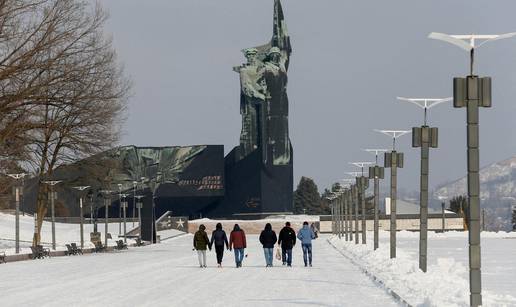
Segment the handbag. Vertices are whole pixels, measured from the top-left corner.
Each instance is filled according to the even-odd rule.
[[[276,258],[277,260],[281,260],[282,258],[281,252],[279,248],[277,248],[276,251]]]

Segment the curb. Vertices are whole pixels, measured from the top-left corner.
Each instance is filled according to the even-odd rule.
[[[327,239],[328,244],[333,247],[336,251],[349,260],[352,264],[356,266],[366,275],[370,278],[376,283],[380,285],[396,300],[405,306],[410,307],[414,307],[393,290],[387,286],[386,285],[383,281],[371,272],[366,269],[340,250]]]
[[[180,233],[182,234],[178,234],[170,237],[162,238],[160,238],[161,243],[163,241],[164,241],[175,238],[187,235],[188,234],[190,233]]]
[[[31,260],[44,260],[42,259],[33,259],[31,258],[32,254],[18,254],[16,255],[10,255],[5,257],[5,260],[6,264],[12,262],[26,261]],[[66,255],[64,250],[60,251],[51,251],[50,254],[50,258],[54,257],[75,256],[73,255]],[[94,252],[95,248],[82,248],[83,254],[97,254]],[[99,252],[102,253],[109,252],[113,252],[117,251],[114,246],[108,246],[104,252]],[[137,247],[136,244],[130,244],[132,245],[128,245],[128,247]]]

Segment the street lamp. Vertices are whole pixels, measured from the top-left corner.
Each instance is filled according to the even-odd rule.
[[[444,234],[445,230],[445,202],[448,197],[446,196],[439,195],[438,198],[441,202],[442,212],[442,231]],[[484,220],[483,221],[484,223]]]
[[[20,200],[23,195],[23,178],[28,174],[24,173],[19,173],[15,174],[8,174],[6,175],[16,180],[15,191],[15,247],[15,253],[19,255],[20,247],[20,224],[19,220],[20,208]],[[21,190],[20,188],[20,184],[18,183],[21,179]]]
[[[397,186],[397,168],[403,168],[403,152],[396,152],[396,139],[411,132],[407,130],[374,130],[392,138],[393,143],[393,148],[391,152],[384,152],[384,166],[391,169],[391,173],[390,198],[390,258],[396,258],[396,233],[397,229],[396,210]]]
[[[365,149],[366,152],[375,153],[375,165],[370,167],[369,168],[369,179],[374,179],[374,239],[374,251],[379,247],[379,180],[384,178],[384,167],[378,166],[378,157],[379,153],[384,153],[388,151],[387,149]]]
[[[355,244],[359,244],[359,239],[358,235],[359,231],[358,215],[359,207],[359,191],[358,180],[359,176],[363,173],[359,172],[347,172],[345,173],[355,178],[355,184],[351,186],[351,193],[352,203],[354,204],[355,214]]]
[[[107,190],[101,190],[100,193],[103,194],[105,209],[105,245],[106,249],[108,245],[108,230],[109,232],[108,226],[109,212],[109,208],[111,201],[111,195],[114,191],[106,189]]]
[[[427,114],[429,109],[445,102],[451,101],[453,97],[445,98],[413,98],[397,97],[398,100],[412,103],[421,108],[424,109],[424,124],[420,127],[412,127],[412,147],[416,148],[421,147],[420,168],[420,230],[419,253],[419,267],[423,272],[427,272],[427,264],[428,210],[428,187],[429,165],[429,148],[438,148],[438,128],[434,127],[429,127],[427,124]]]
[[[366,244],[366,206],[365,202],[366,194],[365,196],[366,190],[369,186],[369,182],[368,177],[364,176],[364,167],[374,164],[373,162],[354,162],[349,163],[357,167],[361,168],[361,176],[357,177],[357,182],[359,198],[361,204],[362,218],[362,244]]]
[[[453,44],[469,52],[470,54],[470,74],[464,78],[454,78],[453,82],[454,88],[454,108],[467,107],[467,145],[468,177],[468,194],[469,208],[468,212],[469,228],[469,256],[470,278],[470,306],[482,306],[481,283],[480,210],[480,202],[479,195],[480,191],[479,168],[479,107],[491,107],[491,77],[485,77],[480,78],[474,74],[474,51],[478,48],[486,43],[515,36],[516,32],[503,34],[489,35],[479,35],[475,34],[467,35],[451,35],[433,32],[429,34],[429,38],[440,40]]]
[[[136,193],[137,189],[138,181],[133,181],[133,202],[132,219],[133,219],[132,224],[133,229],[135,226],[135,220],[136,202]]]
[[[56,251],[56,243],[55,222],[55,204],[56,192],[53,191],[55,185],[61,182],[60,180],[52,180],[48,181],[43,181],[43,183],[48,184],[50,187],[51,210],[51,214],[52,234],[52,249]]]
[[[130,194],[126,194],[122,193],[121,195],[120,193],[121,199],[120,204],[123,208],[123,223],[124,239],[124,243],[127,243],[127,238],[126,217],[127,216],[126,212],[128,204],[126,200],[126,197]]]
[[[349,199],[348,195],[350,191],[350,186],[354,180],[350,179],[341,179],[345,186],[343,190],[342,198],[344,215],[345,240],[348,241],[350,240],[351,230],[351,224],[350,226],[351,219],[351,215],[349,203]]]
[[[117,184],[119,191],[119,226],[119,236],[121,235],[122,223],[121,221],[122,217],[122,190],[123,186],[120,182],[119,184]]]
[[[80,193],[79,203],[80,209],[80,232],[81,248],[84,248],[84,237],[83,218],[83,195],[84,194]],[[91,186],[77,186],[73,188],[81,192],[89,188]]]

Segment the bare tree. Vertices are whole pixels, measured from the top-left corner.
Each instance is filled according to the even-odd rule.
[[[17,159],[25,169],[32,171],[41,180],[51,178],[56,167],[64,163],[69,163],[114,146],[118,139],[130,83],[124,76],[122,68],[117,61],[111,40],[104,35],[103,28],[107,15],[98,3],[92,5],[83,0],[0,0],[0,97],[0,155],[4,154],[10,160]],[[39,243],[42,222],[47,210],[47,187],[39,182],[37,199],[38,232],[34,237],[33,244]],[[9,141],[14,143],[9,147]]]

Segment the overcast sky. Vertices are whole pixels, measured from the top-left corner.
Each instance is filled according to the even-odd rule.
[[[432,31],[456,34],[490,34],[516,31],[516,1],[433,0],[429,1],[397,0],[386,1],[302,0],[282,0],[293,49],[289,73],[288,93],[290,102],[290,135],[294,150],[295,186],[302,175],[314,178],[320,189],[345,177],[345,172],[355,170],[348,162],[373,160],[374,156],[360,149],[391,146],[391,140],[372,129],[409,129],[422,124],[422,110],[410,104],[396,101],[396,96],[421,97],[446,97],[452,95],[452,76],[466,76],[468,69],[468,53],[456,47],[426,37]],[[272,32],[273,0],[101,0],[111,15],[106,30],[112,34],[120,59],[135,84],[122,140],[123,144],[163,146],[169,145],[224,144],[226,153],[238,144],[241,122],[239,111],[239,77],[231,68],[245,61],[240,49],[269,42]],[[516,38],[487,44],[477,51],[476,73],[493,78],[493,109],[481,109],[481,166],[516,155]],[[430,125],[439,127],[439,148],[430,150],[430,187],[464,176],[466,171],[465,109],[454,109],[450,103],[433,108],[429,113]],[[399,139],[399,149],[405,153],[405,169],[399,170],[400,187],[415,191],[419,184],[419,149],[412,149],[410,135]]]

